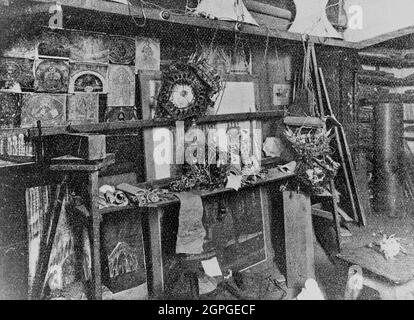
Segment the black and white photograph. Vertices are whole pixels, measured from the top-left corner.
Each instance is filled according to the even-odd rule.
[[[301,300],[414,300],[414,0],[0,0],[0,300],[127,300],[140,311],[148,306],[151,319],[236,315],[244,318],[269,315],[286,301],[294,301],[285,307],[300,310]]]

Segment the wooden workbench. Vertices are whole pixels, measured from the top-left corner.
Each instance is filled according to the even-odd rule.
[[[309,197],[293,192],[286,191],[282,193],[285,236],[285,255],[287,270],[287,283],[289,287],[296,287],[302,285],[307,278],[314,277],[313,243],[312,234],[311,209]],[[166,275],[164,273],[162,238],[162,218],[169,213],[171,208],[179,206],[179,199],[173,199],[145,205],[141,207],[133,205],[122,207],[114,207],[104,208],[99,210],[100,215],[106,215],[117,211],[130,210],[143,215],[143,227],[147,227],[148,232],[144,232],[144,237],[147,261],[147,277],[149,294],[153,298],[160,298],[164,295]],[[275,190],[279,190],[279,186],[295,176],[291,173],[283,173],[274,168],[267,177],[239,190],[259,189],[260,197],[260,204],[263,218],[265,250],[267,259],[262,263],[273,266],[274,252],[271,237],[271,219],[273,215],[270,198]],[[210,191],[201,191],[200,195],[205,200],[221,196],[229,198],[235,197],[239,191],[224,188]],[[164,186],[155,181],[151,184],[154,188]],[[148,187],[149,183],[138,185],[138,187]]]

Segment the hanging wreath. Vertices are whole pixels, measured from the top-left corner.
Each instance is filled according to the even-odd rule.
[[[213,96],[220,90],[220,78],[214,68],[210,66],[204,61],[183,63],[179,62],[171,64],[163,74],[162,84],[158,98],[155,118],[171,118],[177,120],[204,115],[209,108],[214,106]]]

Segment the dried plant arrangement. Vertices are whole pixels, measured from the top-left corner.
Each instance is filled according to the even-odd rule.
[[[326,130],[326,128],[308,129],[306,133],[301,131],[305,128],[301,127],[293,131],[288,126],[284,133],[284,135],[291,144],[296,154],[296,160],[298,164],[296,168],[296,172],[297,178],[300,183],[300,187],[306,191],[316,194],[323,192],[328,181],[335,176],[340,166],[337,162],[333,160],[331,156],[334,152],[330,145],[331,140],[334,136],[331,132],[331,130]]]

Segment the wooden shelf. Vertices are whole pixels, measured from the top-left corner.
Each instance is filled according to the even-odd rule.
[[[70,131],[88,133],[121,130],[127,130],[162,127],[174,126],[176,121],[168,119],[156,119],[154,120],[143,120],[119,122],[110,122],[91,124],[65,126],[43,127],[42,130],[42,136],[46,136],[64,134]],[[218,123],[218,122],[235,121],[267,120],[274,118],[281,118],[286,115],[284,111],[267,111],[265,112],[254,112],[216,115],[212,115],[201,117],[196,120],[197,124]],[[26,133],[31,137],[38,137],[39,133],[38,129],[34,127],[30,128],[21,128],[21,132],[19,129],[0,129],[0,133],[6,133],[10,130],[12,134],[19,132]]]
[[[105,215],[117,212],[131,210],[143,210],[146,208],[163,207],[168,206],[172,204],[178,204],[180,199],[176,198],[171,200],[162,201],[155,203],[148,204],[142,207],[132,204],[127,205],[129,206],[115,207],[109,207],[100,209],[99,212],[101,215]],[[272,169],[274,170],[269,176],[254,183],[243,187],[240,190],[254,187],[271,183],[278,181],[282,181],[295,176],[295,173],[285,173],[281,172],[276,169]],[[201,197],[207,197],[221,194],[229,192],[238,192],[233,189],[223,188],[209,191],[201,191],[200,194]],[[136,185],[139,187],[144,186],[148,187],[151,182]],[[152,182],[157,185],[157,181]]]
[[[390,93],[372,93],[374,94],[365,95],[365,96],[358,99],[360,103],[370,104],[385,103],[389,103],[393,102],[398,103],[402,103],[409,104],[414,103],[414,94],[410,94],[406,93],[402,94]]]
[[[414,67],[414,60],[410,59],[406,59],[402,57],[387,57],[371,55],[366,55],[360,54],[359,56],[359,60],[361,64],[374,66],[378,66],[401,69],[402,68],[410,68]]]
[[[74,14],[81,12],[92,14],[96,13],[101,14],[105,14],[117,16],[123,16],[129,18],[133,15],[135,19],[140,20],[144,17],[141,8],[107,1],[95,0],[65,0],[60,3],[65,17],[65,13]],[[233,32],[235,31],[235,22],[208,19],[200,17],[180,14],[180,15],[170,12],[170,16],[168,20],[161,19],[160,10],[151,8],[145,7],[145,16],[148,21],[153,21],[165,24],[181,25],[201,28],[214,29]],[[242,28],[241,33],[245,34],[293,41],[302,43],[303,39],[302,34],[274,29],[270,26],[256,26],[245,24]],[[5,15],[12,18],[16,16],[29,15],[41,13],[48,13],[49,5],[57,3],[59,1],[41,0],[37,0],[26,4],[22,6],[5,8]],[[308,41],[318,44],[338,47],[359,49],[359,44],[331,38],[310,36]],[[97,15],[97,20],[95,23],[99,22],[99,15]],[[131,24],[133,22],[131,17]]]
[[[369,76],[361,74],[358,74],[358,81],[363,84],[367,84],[385,86],[393,87],[410,86],[414,86],[414,79],[409,79],[399,78],[384,76]]]

